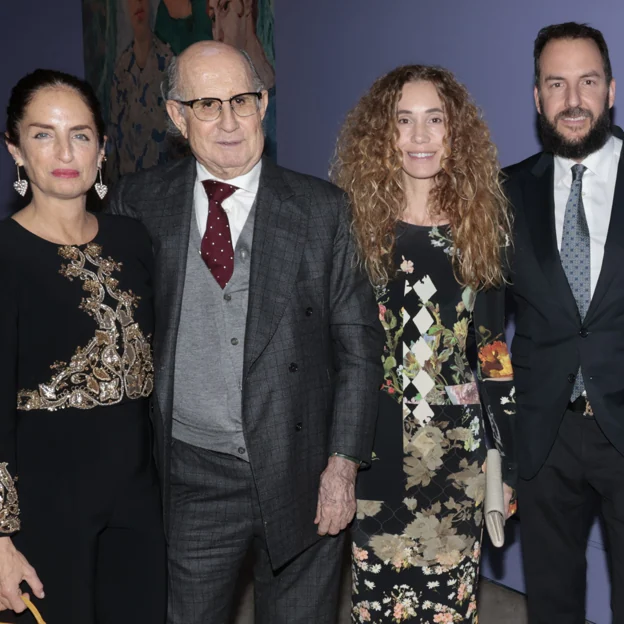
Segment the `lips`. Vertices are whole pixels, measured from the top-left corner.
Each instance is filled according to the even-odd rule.
[[[79,171],[70,169],[56,169],[51,173],[56,177],[66,179],[76,178],[80,175]]]

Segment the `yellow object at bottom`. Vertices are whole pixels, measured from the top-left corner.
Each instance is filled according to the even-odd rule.
[[[46,624],[42,617],[38,610],[28,598],[23,594],[21,597],[23,601],[31,612],[35,618],[37,624]]]

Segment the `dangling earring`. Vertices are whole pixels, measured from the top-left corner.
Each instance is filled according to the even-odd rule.
[[[16,162],[17,170],[17,175],[18,179],[13,184],[14,188],[22,197],[26,194],[28,187],[28,180],[22,180],[20,176],[20,167]]]
[[[101,164],[98,168],[99,176],[99,182],[96,182],[94,188],[100,199],[103,199],[106,195],[108,191],[108,187],[103,183],[102,178],[102,171]]]

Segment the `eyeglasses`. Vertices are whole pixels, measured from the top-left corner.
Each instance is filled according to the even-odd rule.
[[[179,103],[190,107],[198,119],[202,121],[214,121],[220,117],[224,103],[228,101],[232,110],[238,117],[246,117],[254,115],[259,109],[259,103],[262,97],[262,92],[249,92],[235,95],[227,100],[222,100],[218,98],[200,98],[187,101],[183,101],[175,100]]]

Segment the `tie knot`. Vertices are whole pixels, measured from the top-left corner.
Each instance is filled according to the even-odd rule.
[[[573,182],[576,182],[581,180],[583,175],[587,168],[583,165],[581,164],[577,164],[572,167]]]
[[[211,202],[221,203],[231,196],[234,192],[238,190],[238,187],[222,182],[214,180],[204,180],[202,183],[208,197]]]

